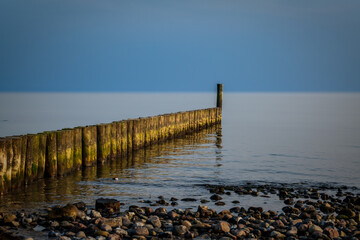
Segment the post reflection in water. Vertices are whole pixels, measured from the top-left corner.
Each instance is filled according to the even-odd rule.
[[[216,180],[217,178],[219,181],[221,172],[220,168],[222,165],[222,130],[220,125],[216,130],[215,133],[215,146],[216,146],[215,150],[216,164],[214,169],[215,169],[214,175],[216,176]]]
[[[200,196],[207,191],[195,185],[208,183],[215,168],[215,175],[219,174],[222,159],[221,144],[221,125],[217,125],[193,134],[183,136],[177,139],[172,139],[162,143],[153,145],[109,162],[105,164],[83,169],[71,175],[56,179],[42,179],[28,187],[10,193],[0,198],[0,211],[19,209],[31,210],[36,209],[41,209],[57,204],[61,205],[71,202],[82,201],[92,206],[98,197],[110,197],[115,198],[127,204],[138,204],[141,199],[154,200],[160,195],[181,198],[190,196]],[[214,169],[214,161],[216,166]]]

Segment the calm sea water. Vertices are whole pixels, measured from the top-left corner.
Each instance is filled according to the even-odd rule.
[[[56,180],[42,180],[26,189],[9,194],[1,198],[0,209],[13,208],[40,208],[48,205],[63,204],[67,202],[82,201],[93,204],[94,200],[103,196],[116,198],[127,204],[141,204],[142,200],[156,201],[158,196],[183,198],[192,197],[199,200],[211,196],[201,184],[219,184],[236,185],[248,182],[259,183],[300,183],[304,185],[330,184],[336,186],[343,185],[360,187],[360,94],[344,94],[340,93],[322,94],[296,94],[224,93],[223,124],[193,135],[190,135],[142,150],[125,159],[120,159],[101,167],[96,167]],[[100,94],[62,94],[58,93],[24,94],[13,94],[0,94],[0,136],[30,133],[98,123],[163,113],[211,107],[215,105],[215,94],[206,93]],[[243,206],[267,204],[269,209],[277,205],[279,200],[242,196],[240,200]],[[200,201],[192,203],[180,202],[180,207],[196,207]],[[227,208],[237,196],[230,196],[227,200]]]

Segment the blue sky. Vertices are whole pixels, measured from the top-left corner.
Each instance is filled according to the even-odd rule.
[[[279,0],[191,0],[173,1],[121,0],[0,0],[0,91],[117,91],[121,92],[136,91],[213,91],[217,82],[223,82],[225,91],[263,92],[274,91],[278,92],[287,91],[360,91],[360,0],[303,0],[299,1]]]

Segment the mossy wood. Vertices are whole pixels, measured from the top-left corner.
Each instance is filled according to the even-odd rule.
[[[136,150],[142,149],[147,146],[202,129],[221,122],[221,108],[211,108],[205,109],[175,113],[143,118],[132,119],[91,126],[80,127],[36,134],[27,134],[29,135],[0,138],[0,194],[4,194],[12,189],[18,188],[45,177],[51,178],[68,174],[77,170],[104,163],[112,159],[120,161],[126,165],[134,159],[133,152],[137,151],[136,159],[141,160],[144,152]]]

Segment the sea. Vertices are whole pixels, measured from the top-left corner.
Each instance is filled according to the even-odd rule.
[[[172,197],[177,198],[178,208],[196,208],[202,199],[209,199],[211,194],[205,185],[218,185],[235,186],[247,184],[267,184],[310,187],[327,186],[335,188],[345,186],[351,191],[359,192],[360,184],[360,93],[237,93],[225,92],[223,99],[222,124],[210,128],[140,150],[127,157],[117,159],[102,166],[95,166],[58,179],[42,179],[24,189],[20,189],[0,197],[0,211],[19,209],[32,210],[82,201],[92,206],[97,198],[103,197],[119,199],[125,206],[155,203],[161,196],[168,201]],[[216,93],[0,93],[0,137],[33,133],[70,127],[82,126],[174,112],[214,107],[216,100]],[[226,206],[216,206],[211,200],[207,205],[218,210],[225,209],[238,205],[245,207],[254,206],[262,206],[266,209],[281,210],[280,200],[276,197],[270,198],[243,196],[229,193],[225,200]],[[180,201],[185,198],[191,198],[196,201]],[[232,203],[236,199],[241,203]]]

